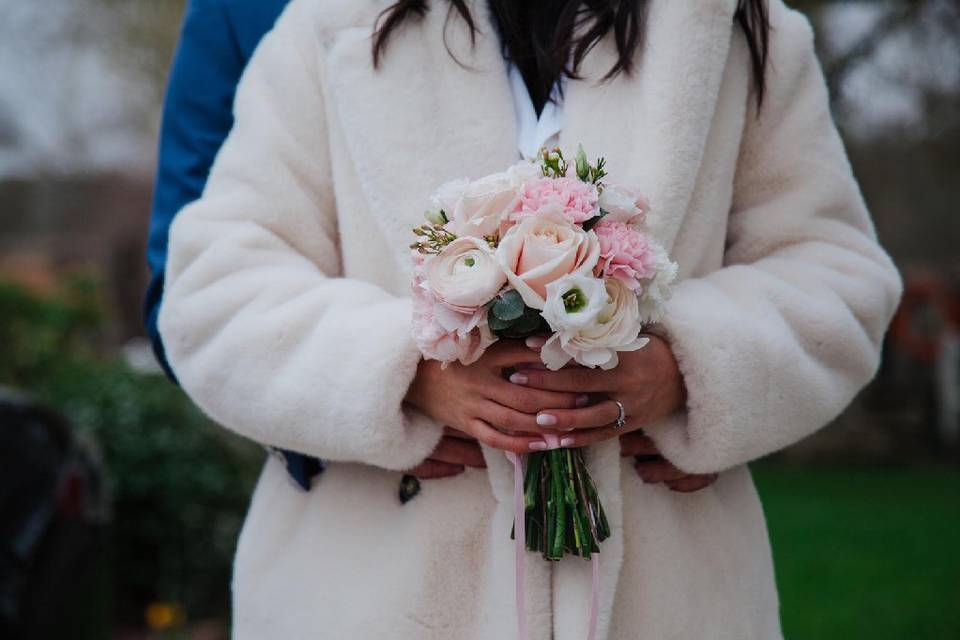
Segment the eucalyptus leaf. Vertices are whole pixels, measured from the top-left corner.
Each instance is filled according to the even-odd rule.
[[[511,290],[498,297],[494,302],[491,308],[492,312],[498,319],[509,322],[520,318],[524,313],[526,307],[519,292]]]

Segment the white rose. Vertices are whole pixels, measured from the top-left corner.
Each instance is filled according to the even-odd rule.
[[[444,211],[447,216],[451,216],[460,198],[470,183],[469,179],[461,178],[445,183],[438,188],[431,199],[436,208]]]
[[[513,210],[519,200],[523,183],[509,171],[490,175],[467,184],[459,193],[458,197],[452,202],[450,197],[461,187],[459,183],[452,185],[442,199],[449,203],[444,209],[450,221],[445,228],[458,236],[468,236],[480,238],[497,233],[503,218]]]
[[[486,242],[473,237],[461,237],[448,244],[440,253],[427,261],[423,268],[424,283],[439,302],[460,313],[472,313],[495,297],[506,283],[506,276]]]
[[[599,206],[608,213],[605,219],[631,224],[641,224],[649,211],[649,207],[646,200],[634,191],[619,185],[611,184],[604,187],[599,197]]]
[[[528,182],[543,177],[543,172],[538,162],[526,160],[517,163],[510,167],[506,173],[521,187]]]
[[[620,281],[612,278],[604,281],[607,296],[604,307],[595,317],[595,321],[580,327],[575,326],[557,331],[547,341],[541,349],[541,359],[550,370],[559,370],[572,359],[583,366],[612,369],[619,363],[618,352],[641,349],[650,340],[639,336],[642,326],[639,303],[636,294]],[[558,294],[562,295],[562,288]]]
[[[585,231],[561,215],[539,215],[525,217],[519,224],[510,228],[501,240],[496,252],[496,257],[509,282],[519,293],[527,306],[537,309],[543,309],[546,301],[547,285],[564,276],[571,274],[590,274],[597,262],[600,250],[598,239],[592,231]]]

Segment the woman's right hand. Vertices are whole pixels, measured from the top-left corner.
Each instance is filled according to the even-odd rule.
[[[468,366],[455,362],[443,368],[438,361],[422,360],[405,400],[439,422],[471,435],[480,442],[494,448],[517,453],[547,450],[549,440],[555,443],[563,432],[537,424],[537,412],[545,409],[576,408],[589,404],[589,397],[584,394],[540,390],[512,384],[505,377],[504,371],[540,364],[539,352],[530,349],[521,341],[503,339],[491,346],[478,361]]]

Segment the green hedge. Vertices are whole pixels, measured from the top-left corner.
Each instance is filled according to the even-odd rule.
[[[42,404],[60,411],[72,422],[78,439],[99,449],[112,504],[112,551],[113,599],[118,605],[118,616],[131,622],[141,621],[145,605],[156,600],[180,603],[190,618],[224,615],[228,609],[230,568],[238,530],[264,455],[261,448],[235,437],[210,422],[194,408],[187,397],[161,375],[143,375],[129,369],[120,358],[101,350],[104,317],[96,286],[88,279],[73,279],[52,295],[37,295],[15,284],[0,284],[0,383],[25,391]]]

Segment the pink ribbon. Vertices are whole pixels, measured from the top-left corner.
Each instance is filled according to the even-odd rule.
[[[525,581],[524,560],[526,551],[525,542],[525,507],[523,462],[521,456],[512,452],[506,452],[507,459],[514,465],[514,486],[515,520],[514,528],[515,546],[515,591],[518,630],[518,640],[528,640],[529,636],[525,606]],[[596,640],[599,611],[600,575],[598,553],[592,553],[591,558],[592,580],[591,602],[588,632],[588,640]]]

